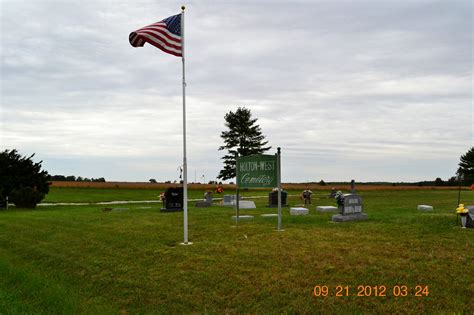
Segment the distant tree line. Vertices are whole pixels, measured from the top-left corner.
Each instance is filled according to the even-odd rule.
[[[90,178],[90,179],[86,177],[84,178],[80,176],[77,177],[72,175],[68,176],[60,175],[49,175],[48,180],[51,181],[58,181],[77,182],[106,182],[105,178],[101,177],[102,178]]]
[[[460,157],[459,167],[457,171],[456,170],[456,175],[451,177],[446,181],[438,177],[433,181],[404,182],[359,182],[355,184],[360,185],[381,185],[404,186],[456,186],[460,185],[465,186],[469,186],[474,183],[474,147],[471,147],[465,154]],[[305,184],[319,184],[320,186],[333,185],[331,186],[343,185],[347,185],[351,182],[326,182],[322,180],[318,182],[308,182]]]
[[[440,178],[437,178],[433,181],[428,181],[406,182],[382,182],[384,181],[376,182],[357,182],[356,180],[356,185],[371,185],[390,186],[388,185],[395,186],[455,186],[459,185],[458,178],[454,176],[445,181]],[[328,186],[333,186],[350,185],[351,183],[350,181],[330,182],[326,182],[322,180],[318,182],[314,181],[315,182],[305,182],[304,184],[325,186],[330,185]],[[298,184],[297,182],[293,184]]]

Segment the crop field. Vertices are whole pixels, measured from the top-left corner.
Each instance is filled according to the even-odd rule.
[[[88,205],[41,206],[33,210],[12,208],[0,211],[0,314],[41,313],[131,314],[140,313],[372,313],[471,313],[474,293],[474,229],[460,229],[455,213],[458,191],[442,189],[360,190],[369,219],[361,222],[332,223],[330,213],[315,212],[315,205],[335,205],[334,200],[327,197],[330,187],[315,192],[309,216],[290,216],[288,208],[283,208],[283,232],[276,232],[276,218],[265,218],[260,214],[275,213],[277,209],[266,207],[268,191],[243,191],[242,195],[255,201],[258,209],[241,210],[242,214],[253,214],[255,219],[235,225],[231,219],[235,209],[215,203],[211,208],[195,208],[192,201],[189,205],[189,237],[193,245],[183,246],[179,244],[183,239],[183,216],[182,212],[164,213],[159,211],[160,203],[138,203],[107,206],[113,210],[103,212],[104,206],[93,202],[121,200],[156,200],[165,187],[61,187],[55,184],[44,202],[90,202]],[[299,187],[288,187],[290,205],[301,204]],[[467,204],[474,204],[474,191],[462,190],[460,199]],[[190,199],[201,199],[206,187],[192,187],[189,192]],[[434,211],[425,213],[415,210],[418,204],[434,205]],[[227,186],[225,194],[232,193],[232,188]]]
[[[178,184],[135,182],[79,182],[53,181],[51,183],[51,187],[58,188],[98,188],[121,189],[158,190],[162,190],[170,187],[174,187]],[[418,186],[396,185],[379,185],[357,184],[357,190],[367,191],[368,190],[452,190],[457,190],[459,187],[447,186]],[[312,190],[324,191],[328,191],[333,187],[339,190],[350,190],[350,184],[340,185],[341,184],[323,186],[319,184],[286,183],[285,183],[282,184],[283,189],[290,190],[302,190],[308,188]],[[205,190],[207,189],[214,190],[217,185],[211,184],[188,183],[189,190]],[[231,184],[224,184],[223,186],[225,190],[235,190],[235,185]],[[462,187],[463,190],[468,190],[468,187]]]

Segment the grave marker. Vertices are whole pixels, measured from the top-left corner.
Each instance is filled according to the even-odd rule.
[[[269,193],[268,194],[268,203],[267,207],[278,207],[278,189],[276,189]],[[281,191],[281,202],[282,206],[288,206],[286,202],[287,202],[287,192],[285,191]]]
[[[309,214],[309,209],[302,207],[291,207],[290,210],[290,214],[293,215],[305,215]]]
[[[204,195],[204,200],[202,201],[198,201],[195,203],[195,207],[211,207],[212,205],[212,192],[208,191],[206,191],[206,192]]]
[[[169,187],[165,192],[165,197],[163,201],[163,205],[165,207],[160,210],[162,212],[168,212],[183,211],[183,204],[184,206],[183,197],[183,187]]]
[[[362,220],[366,220],[368,215],[363,212],[362,198],[356,194],[345,194],[344,197],[343,204],[339,206],[340,214],[334,215],[332,217],[332,221],[337,222],[355,221]]]

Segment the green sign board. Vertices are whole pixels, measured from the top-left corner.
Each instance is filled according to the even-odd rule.
[[[250,155],[252,156],[239,157],[237,160],[236,170],[237,180],[237,186],[240,188],[270,188],[277,187],[277,155]]]

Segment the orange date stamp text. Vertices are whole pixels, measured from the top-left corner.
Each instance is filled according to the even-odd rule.
[[[358,285],[354,286],[348,285],[337,285],[333,286],[327,285],[316,285],[313,289],[313,293],[314,297],[327,297],[331,296],[340,297],[385,297],[389,296],[398,297],[405,297],[409,296],[422,297],[429,297],[429,285],[417,285],[413,286],[403,285],[394,285],[390,286],[382,285]]]

